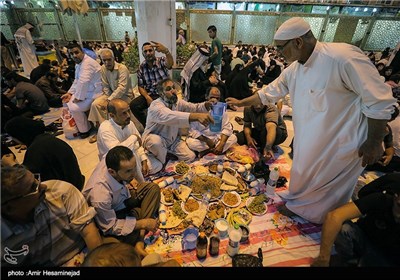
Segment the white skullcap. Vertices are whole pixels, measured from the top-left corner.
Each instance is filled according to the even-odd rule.
[[[274,40],[288,40],[296,38],[301,36],[305,34],[309,31],[311,30],[311,28],[309,24],[303,19],[299,17],[294,17],[284,22],[278,29],[274,36]]]

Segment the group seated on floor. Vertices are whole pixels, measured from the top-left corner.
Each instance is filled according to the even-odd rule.
[[[262,47],[245,53],[237,51],[238,57],[233,61],[227,51],[221,77],[208,65],[207,48],[200,47],[191,59],[192,65],[186,65],[182,72],[183,98],[178,97],[178,85],[168,77],[173,63],[170,51],[163,44],[146,42],[141,48],[145,60],[140,64],[138,87],[140,95],[134,99],[127,69],[109,49],[99,53],[103,66],[89,56],[81,46],[73,44],[69,45],[70,57],[76,64],[75,78],[65,92],[57,88],[55,74],[45,73],[34,85],[12,72],[3,75],[10,89],[9,96],[16,96],[17,104],[2,102],[2,107],[8,115],[1,128],[28,147],[22,165],[18,164],[13,154],[2,149],[2,242],[9,250],[2,261],[5,265],[10,264],[17,253],[29,247],[30,254],[20,255],[17,265],[59,266],[72,261],[80,263],[76,256],[89,249],[89,255],[104,254],[100,249],[110,240],[130,243],[136,254],[133,258],[138,266],[137,257],[146,258],[144,239],[147,232],[157,230],[160,222],[156,218],[160,205],[160,187],[148,179],[164,175],[165,168],[172,156],[179,161],[191,163],[209,153],[220,156],[230,151],[231,158],[241,160],[252,156],[240,154],[239,145],[247,145],[244,150],[255,152],[263,165],[277,159],[277,147],[287,139],[287,130],[282,116],[290,114],[290,100],[281,100],[285,103],[244,107],[243,132],[234,132],[226,111],[227,107],[220,104],[222,111],[213,110],[221,102],[230,97],[241,99],[253,95],[260,87],[271,82],[285,66],[275,49]],[[48,111],[50,105],[67,106],[75,119],[81,138],[89,137],[97,129],[97,137],[90,137],[91,144],[97,142],[100,161],[90,177],[85,179],[81,173],[75,154],[65,142],[46,132],[43,123],[28,118]],[[388,124],[388,135],[385,139],[385,153],[378,165],[367,167],[387,172],[399,172],[399,116]],[[398,237],[398,191],[388,196],[375,197],[387,211],[391,206],[393,211],[387,222],[394,226],[390,228]],[[343,220],[351,219],[370,212],[367,199],[363,199],[347,206],[350,210]],[[330,250],[321,250],[319,261],[314,265],[326,265],[329,261]],[[108,256],[119,250],[118,246],[105,246]],[[342,232],[359,230],[349,223],[349,228],[342,228]],[[184,139],[181,134],[183,128],[190,129]],[[335,213],[331,212],[327,217],[327,225]],[[54,95],[43,91],[50,88],[54,90]],[[158,75],[148,75],[155,67]],[[393,88],[398,88],[398,82],[392,81]],[[22,226],[27,229],[22,232],[18,228]],[[163,55],[156,57],[157,52]]]

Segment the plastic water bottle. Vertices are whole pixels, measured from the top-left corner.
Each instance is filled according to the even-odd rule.
[[[255,180],[250,183],[250,187],[253,188],[260,185],[261,183],[262,185],[265,181],[265,179],[263,178],[259,178]]]
[[[234,225],[236,226],[230,230],[229,233],[229,241],[228,245],[227,250],[228,255],[232,257],[236,255],[239,252],[240,242],[242,236],[242,232],[239,228],[238,225]]]
[[[278,178],[279,180],[279,171],[278,167],[275,167],[270,173],[269,178],[266,189],[266,195],[271,198],[275,195],[275,190],[277,183]]]
[[[252,166],[251,164],[245,164],[244,166],[242,165],[238,168],[238,172],[241,173],[243,173],[247,172],[251,170]]]
[[[160,203],[159,212],[159,219],[160,223],[164,226],[166,225],[167,217],[167,215],[165,205],[161,204]]]
[[[204,209],[208,209],[207,208],[209,204],[210,198],[211,200],[211,195],[210,191],[208,191],[202,195],[202,200],[201,207],[203,207]]]
[[[160,188],[163,188],[174,182],[175,179],[171,176],[172,177],[167,177],[166,179],[162,181],[158,184]]]

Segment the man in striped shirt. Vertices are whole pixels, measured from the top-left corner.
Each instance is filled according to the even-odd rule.
[[[12,167],[2,167],[1,172],[1,224],[2,232],[1,237],[2,265],[24,266],[28,265],[51,266],[59,266],[69,261],[86,247],[91,250],[102,244],[102,239],[93,220],[96,213],[93,207],[89,207],[83,195],[70,183],[58,180],[40,181],[40,174],[33,174],[20,164]]]

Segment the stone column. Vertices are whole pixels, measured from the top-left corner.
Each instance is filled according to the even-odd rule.
[[[161,43],[169,49],[174,58],[174,63],[176,60],[176,19],[175,0],[145,1],[144,0],[134,1],[135,14],[140,58],[141,63],[144,60],[141,49],[143,43],[153,41]],[[156,56],[162,56],[162,53],[156,53]]]

